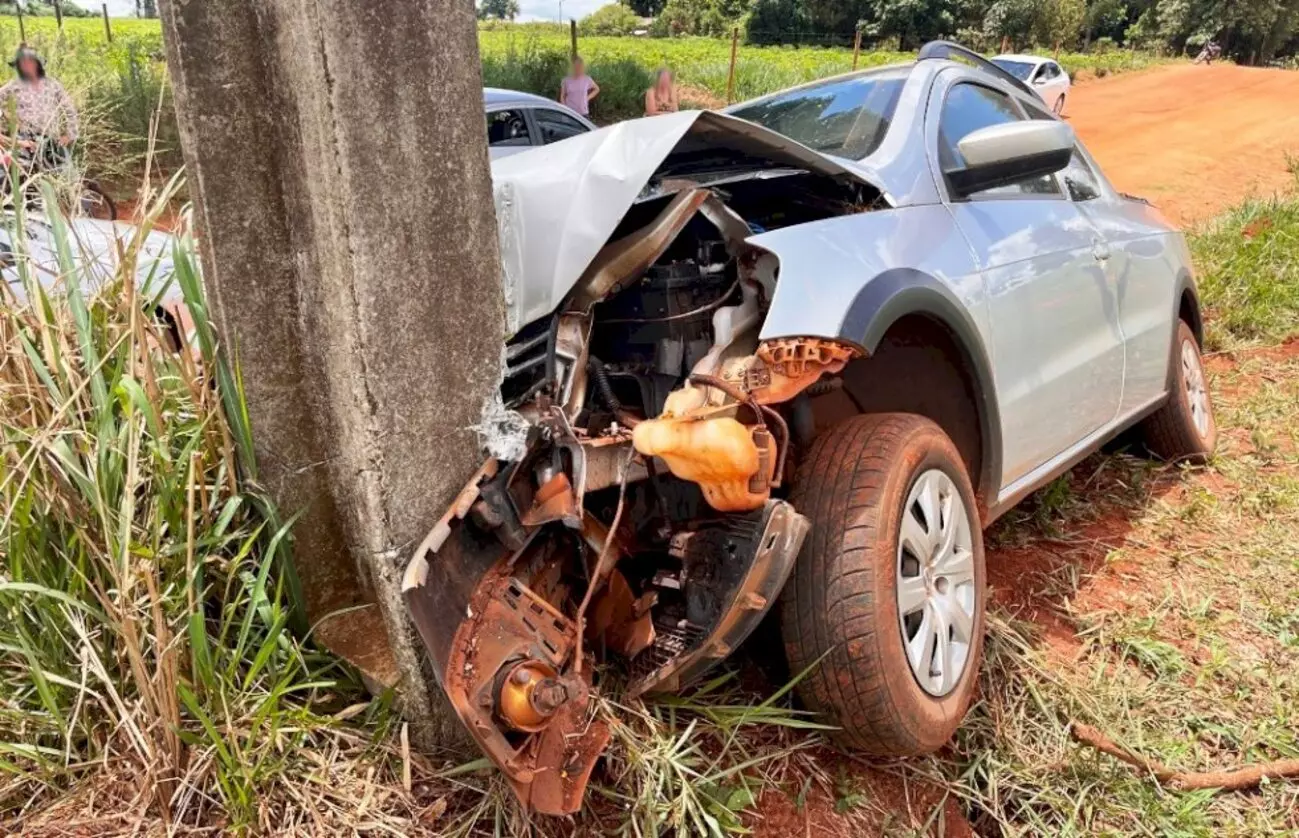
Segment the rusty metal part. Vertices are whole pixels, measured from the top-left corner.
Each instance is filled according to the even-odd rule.
[[[566,473],[559,472],[538,488],[532,498],[532,502],[528,509],[520,515],[520,522],[526,527],[535,527],[554,521],[578,520],[579,508],[576,496]]]
[[[519,663],[509,670],[502,681],[497,698],[497,713],[513,729],[526,732],[536,732],[545,727],[555,712],[568,698],[564,685],[557,679],[555,669],[542,661],[528,660]]]
[[[596,564],[590,575],[586,592],[580,605],[577,610],[576,621],[576,637],[582,638],[585,616],[595,593],[602,587],[606,577],[622,554],[621,549],[610,550],[617,537],[618,530],[625,507],[627,479],[627,471],[624,467],[615,514],[599,551]],[[574,672],[580,674],[582,670],[582,660],[580,656],[574,661]],[[629,452],[628,459],[629,463],[633,452]]]
[[[644,273],[667,249],[698,211],[710,194],[706,189],[695,189],[677,194],[651,223],[602,248],[579,280],[569,306],[570,311],[590,312],[591,307],[624,283]]]
[[[587,388],[587,365],[589,354],[589,339],[593,321],[590,315],[570,312],[558,315],[555,336],[554,355],[556,365],[563,363],[570,370],[565,381],[557,382],[562,389],[557,398],[563,406],[563,411],[568,420],[574,420],[582,410],[585,404]]]
[[[629,687],[630,696],[676,690],[728,655],[753,631],[776,599],[789,574],[811,524],[786,501],[772,499],[761,511],[745,516],[729,516],[726,525],[731,532],[722,534],[744,548],[724,561],[716,561],[716,535],[708,532],[688,533],[673,541],[672,551],[687,564],[687,600],[690,586],[706,584],[715,607],[707,613],[711,623],[702,627],[689,623],[676,629],[660,633],[654,644],[633,661],[633,679]],[[713,579],[699,578],[712,573]]]
[[[587,639],[629,659],[634,657],[654,642],[655,634],[651,610],[657,600],[657,593],[652,591],[637,598],[624,575],[616,569],[610,574],[607,586],[593,605],[591,621],[586,630]]]
[[[632,434],[621,431],[614,435],[607,435],[580,441],[584,451],[586,491],[592,492],[617,485],[622,481],[625,472],[628,484],[649,478],[648,464],[638,459],[629,457],[632,447]]]
[[[572,698],[558,708],[547,727],[533,738],[532,756],[533,764],[540,767],[534,773],[523,802],[542,814],[569,814],[579,810],[595,763],[608,744],[612,732],[605,722],[589,718],[589,695],[584,691],[579,697]]]

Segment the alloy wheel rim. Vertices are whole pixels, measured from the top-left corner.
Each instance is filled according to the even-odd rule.
[[[1202,366],[1198,353],[1192,342],[1187,341],[1182,344],[1182,378],[1194,426],[1201,438],[1207,437],[1210,427],[1210,412],[1209,399]]]
[[[922,473],[914,483],[902,512],[896,564],[896,593],[900,631],[909,666],[919,686],[930,695],[941,698],[954,690],[969,664],[974,637],[977,596],[971,520],[961,496],[949,475],[935,468]]]

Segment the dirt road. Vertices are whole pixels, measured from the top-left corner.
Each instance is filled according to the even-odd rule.
[[[1266,195],[1294,181],[1287,169],[1286,151],[1299,157],[1299,72],[1217,65],[1211,67],[1178,65],[1085,82],[1072,91],[1065,114],[1118,189],[1148,198],[1179,223],[1187,224],[1209,218],[1249,194]]]

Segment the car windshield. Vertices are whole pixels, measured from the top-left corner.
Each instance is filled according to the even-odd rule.
[[[1035,68],[1034,64],[1023,61],[996,58],[992,59],[993,63],[1022,81],[1027,81]]]
[[[877,149],[887,131],[910,67],[900,67],[832,80],[776,94],[728,111],[732,115],[764,126],[820,152],[852,159],[862,159]]]

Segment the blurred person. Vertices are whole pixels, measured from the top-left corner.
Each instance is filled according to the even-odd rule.
[[[679,107],[678,96],[672,72],[666,68],[661,68],[656,72],[654,84],[645,93],[645,115],[650,116],[678,111]]]
[[[572,110],[585,117],[589,117],[589,104],[600,92],[599,86],[591,77],[586,74],[584,61],[579,57],[574,57],[569,75],[565,77],[561,83],[559,102]]]
[[[18,147],[25,152],[39,156],[47,148],[56,153],[71,146],[77,139],[79,127],[78,113],[75,105],[64,88],[57,80],[47,77],[43,63],[38,53],[24,44],[19,47],[11,64],[18,76],[0,87],[0,105],[16,122],[16,139]]]

